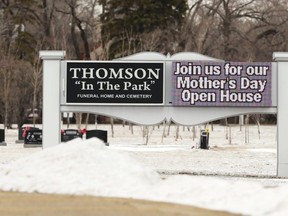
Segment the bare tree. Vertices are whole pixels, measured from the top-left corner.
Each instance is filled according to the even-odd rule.
[[[9,113],[11,113],[9,109],[10,109],[11,88],[12,77],[13,75],[13,70],[11,70],[11,64],[12,62],[9,58],[3,61],[2,59],[2,67],[0,70],[0,76],[2,77],[3,83],[3,93],[2,98],[4,105],[4,126],[5,128],[8,127],[8,117]]]

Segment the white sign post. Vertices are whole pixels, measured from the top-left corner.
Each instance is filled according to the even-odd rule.
[[[277,154],[277,177],[288,177],[288,144],[287,129],[286,129],[288,121],[288,83],[287,85],[288,79],[288,53],[281,52],[277,52],[273,54],[273,60],[277,62],[278,80],[278,94],[277,99],[278,97],[277,116]]]
[[[42,143],[43,149],[60,143],[61,139],[60,134],[61,130],[60,125],[61,118],[60,111],[60,83],[61,65],[61,61],[65,56],[65,51],[40,51],[39,55],[43,62],[43,105],[42,128]]]

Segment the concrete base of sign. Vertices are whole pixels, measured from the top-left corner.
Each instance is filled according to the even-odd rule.
[[[277,172],[277,176],[280,177],[287,177],[288,175],[288,163],[279,163],[278,165]]]
[[[5,142],[0,142],[0,146],[7,146],[7,143]]]
[[[24,140],[16,140],[15,143],[18,144],[23,144],[24,142]]]
[[[37,147],[41,147],[42,149],[42,144],[24,144],[24,148],[31,148],[34,147],[32,148]]]

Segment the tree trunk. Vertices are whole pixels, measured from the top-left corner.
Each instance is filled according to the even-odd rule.
[[[129,123],[129,131],[130,129],[132,136],[134,134],[133,125],[132,123]]]
[[[97,130],[98,121],[97,120],[98,116],[99,115],[95,114],[95,127]]]
[[[196,128],[194,124],[192,128],[193,138],[192,136],[193,141],[195,141],[196,135]]]
[[[239,117],[239,121],[240,131],[242,131],[242,128],[244,124],[244,115],[240,115]]]
[[[112,137],[114,137],[114,120],[111,116],[110,118],[111,130]]]
[[[90,114],[88,113],[87,112],[85,123],[85,129],[89,128],[88,127],[89,119]]]
[[[10,86],[11,88],[12,71],[9,71],[9,65],[8,68],[4,71],[3,75],[4,79],[4,88],[3,90],[4,96],[3,100],[4,104],[4,128],[8,128],[8,120],[10,105],[10,90],[11,92]]]
[[[231,126],[229,126],[229,143],[231,146],[232,142],[232,135]]]
[[[250,114],[246,115],[245,122],[245,144],[248,144],[249,142],[249,115]]]
[[[261,137],[260,124],[260,115],[258,114],[255,115],[255,120],[257,125],[258,131],[258,138],[260,141]]]
[[[76,113],[76,119],[77,129],[81,129],[82,121],[82,113]]]

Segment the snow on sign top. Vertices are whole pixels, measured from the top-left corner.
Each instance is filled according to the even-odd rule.
[[[188,62],[182,62],[178,61],[172,63],[173,77],[173,87],[172,91],[173,97],[173,105],[178,106],[238,106],[267,107],[272,106],[271,91],[271,70],[272,64],[267,62],[252,63],[242,62],[206,62],[202,61]]]

